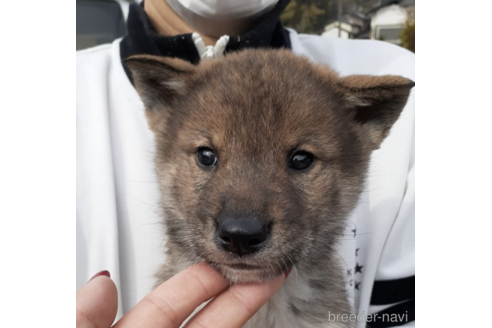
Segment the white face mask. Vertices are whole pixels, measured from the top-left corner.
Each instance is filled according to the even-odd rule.
[[[181,6],[197,15],[211,19],[234,19],[250,17],[254,17],[263,12],[273,7],[279,0],[167,0],[171,7],[176,10],[176,3],[179,3]]]
[[[251,28],[254,24],[257,18],[268,12],[277,4],[279,0],[166,0],[171,8],[185,21],[199,32],[209,36],[218,38],[224,35],[239,35]]]

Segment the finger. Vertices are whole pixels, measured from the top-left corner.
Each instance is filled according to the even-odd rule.
[[[117,290],[115,284],[108,276],[100,275],[92,279],[80,289],[76,292],[76,314],[77,328],[109,328],[114,321],[117,311],[117,306],[118,302],[117,295]]]
[[[260,284],[250,284],[234,285],[216,297],[187,323],[186,328],[209,328],[207,327],[220,328],[224,327],[231,328],[236,328],[243,327],[250,318],[278,291],[285,280],[285,274],[271,281]]]
[[[209,266],[204,263],[200,263],[181,272],[162,284],[149,294],[116,324],[114,328],[133,328],[137,327],[154,328],[164,328],[179,327],[184,320],[192,313],[194,309],[204,302],[223,291],[229,284],[227,280]]]

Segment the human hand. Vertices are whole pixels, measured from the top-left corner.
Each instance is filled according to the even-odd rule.
[[[204,302],[214,297],[215,298],[185,324],[187,328],[219,327],[237,328],[241,327],[278,291],[286,277],[282,275],[271,281],[260,284],[232,285],[217,272],[204,263],[200,263],[184,270],[162,284],[149,294],[115,324],[112,328],[136,328],[140,327],[151,328],[178,328],[196,308]],[[109,277],[109,273],[101,272],[94,277],[83,287],[77,293],[77,328],[109,328],[113,322],[117,312],[117,292],[115,284]]]

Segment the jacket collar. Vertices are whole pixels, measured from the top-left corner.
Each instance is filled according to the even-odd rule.
[[[149,18],[140,4],[131,4],[127,21],[127,33],[123,38],[120,45],[120,56],[122,61],[132,55],[141,54],[181,58],[195,64],[199,64],[200,58],[190,34],[183,34],[169,37],[158,34],[152,25]],[[237,51],[248,48],[284,48],[291,49],[291,44],[288,31],[284,29],[279,19],[282,12],[291,0],[279,0],[278,4],[267,14],[261,18],[253,28],[244,34],[237,36],[231,36],[225,51],[225,54],[232,51]],[[133,84],[132,76],[128,69],[124,67],[127,75]]]

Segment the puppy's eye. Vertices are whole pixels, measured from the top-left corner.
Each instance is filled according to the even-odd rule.
[[[203,148],[199,148],[196,154],[196,160],[198,165],[203,168],[209,168],[214,167],[217,163],[217,157],[213,150],[209,148],[201,147]]]
[[[314,155],[308,152],[304,151],[299,151],[295,153],[294,154],[289,163],[289,167],[294,170],[300,171],[308,169],[313,163],[314,159]]]

